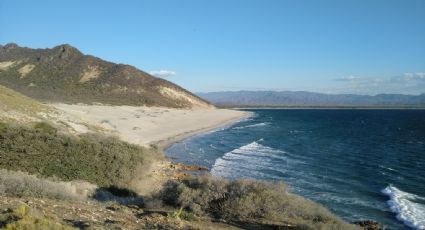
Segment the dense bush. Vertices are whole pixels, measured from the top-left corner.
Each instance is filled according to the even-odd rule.
[[[36,174],[50,177],[55,176],[65,181],[76,180],[84,180],[102,186],[108,186],[112,185],[121,186],[125,186],[129,184],[135,174],[139,174],[156,157],[161,154],[156,151],[144,148],[124,142],[112,137],[102,137],[92,134],[78,137],[62,134],[46,123],[38,123],[31,127],[21,126],[1,123],[0,126],[0,168],[17,171],[24,171],[32,174]]]
[[[182,182],[170,181],[164,186],[163,190],[159,193],[158,197],[164,204],[172,206],[176,208],[181,207],[199,216],[208,215],[214,218],[230,221],[237,221],[263,223],[279,225],[288,225],[295,226],[302,229],[355,229],[355,227],[348,224],[339,219],[322,206],[301,197],[288,193],[287,188],[283,183],[271,183],[255,181],[243,180],[230,181],[221,179],[214,179],[208,176],[204,176],[183,180]]]
[[[48,179],[38,178],[37,176],[28,174],[23,172],[17,172],[0,169],[0,195],[7,196],[11,196],[24,197],[28,196],[32,197],[57,199],[68,200],[85,200],[95,192],[98,187],[87,182],[80,181],[64,182],[56,180],[52,178]]]

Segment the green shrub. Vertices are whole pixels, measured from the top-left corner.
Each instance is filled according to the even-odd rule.
[[[84,180],[102,186],[108,186],[112,185],[121,186],[126,186],[130,183],[134,176],[144,170],[157,157],[161,155],[160,151],[155,151],[127,143],[111,137],[105,137],[92,134],[85,135],[78,137],[67,135],[56,132],[54,128],[45,123],[39,123],[32,127],[28,127],[8,124],[4,125],[0,129],[0,168],[16,171],[24,171],[29,173],[51,177],[55,176],[65,181],[76,180]]]
[[[55,128],[51,125],[46,122],[39,122],[35,124],[34,127],[37,130],[41,130],[42,132],[49,133],[55,133],[57,132],[56,128]]]
[[[175,207],[181,207],[199,216],[208,215],[214,218],[230,221],[237,221],[261,223],[270,223],[284,225],[288,224],[307,229],[355,229],[355,227],[344,222],[332,214],[325,208],[313,202],[296,195],[289,193],[285,184],[281,183],[273,183],[245,180],[240,180],[230,181],[222,179],[214,179],[209,176],[204,176],[187,179],[180,182],[176,181],[168,181],[157,197],[165,204]]]
[[[7,128],[7,124],[2,122],[0,122],[0,130],[5,129]]]

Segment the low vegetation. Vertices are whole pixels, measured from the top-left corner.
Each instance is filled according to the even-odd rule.
[[[41,112],[50,112],[49,107],[42,104],[15,91],[1,85],[0,86],[0,108],[3,112],[7,112],[12,110],[24,113],[30,115],[34,115]]]
[[[51,108],[38,102],[19,93],[15,91],[0,85],[0,121],[8,122],[13,120],[28,121],[32,121],[40,119],[40,114],[52,112]]]
[[[184,220],[188,223],[208,223],[212,219],[224,225],[244,228],[256,225],[258,229],[358,229],[354,226],[346,223],[335,216],[322,206],[289,192],[286,184],[244,180],[234,180],[216,179],[207,175],[184,179],[180,181],[171,180],[166,183],[162,190],[148,198],[139,196],[126,188],[130,188],[130,184],[137,174],[139,179],[155,159],[162,156],[157,148],[144,148],[121,141],[115,138],[98,136],[93,134],[76,137],[62,133],[48,123],[35,123],[26,126],[14,124],[0,123],[0,197],[30,197],[60,200],[85,200],[90,197],[100,201],[113,202],[117,204],[143,207],[147,210],[166,210],[167,215],[161,217],[166,223]],[[0,224],[7,229],[68,229],[68,227],[50,218],[38,217],[31,214],[18,215],[13,211],[0,214]]]
[[[86,200],[97,190],[97,186],[87,182],[79,181],[64,182],[54,178],[45,179],[22,172],[8,171],[9,170],[0,169],[0,196],[26,197],[44,198],[66,200]]]
[[[52,217],[46,217],[39,214],[25,205],[22,205],[13,210],[9,209],[1,210],[0,215],[0,229],[11,230],[44,230],[76,230],[76,228],[70,226],[64,225],[54,218]]]
[[[183,209],[198,216],[202,216],[206,215],[218,219],[233,223],[254,223],[258,225],[268,225],[292,227],[296,229],[357,229],[357,228],[344,222],[332,214],[325,208],[313,202],[296,195],[289,193],[287,187],[282,183],[268,183],[256,181],[242,180],[231,181],[220,179],[214,179],[208,176],[205,176],[182,180],[182,182],[173,181],[169,181],[157,198],[161,200],[164,204],[177,208],[182,208],[176,213],[181,214]]]
[[[102,186],[127,186],[136,174],[141,174],[150,164],[155,158],[161,156],[160,152],[154,149],[148,149],[127,143],[111,137],[103,137],[98,135],[90,134],[84,135],[77,137],[60,133],[52,126],[46,123],[36,123],[35,125],[27,126],[0,123],[0,168],[16,171],[22,171],[47,177],[56,177],[64,181],[79,180],[84,180]]]

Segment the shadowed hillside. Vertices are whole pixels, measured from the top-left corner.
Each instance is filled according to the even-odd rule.
[[[20,47],[15,44],[8,44],[0,47],[0,84],[4,85],[35,99],[52,102],[79,103],[100,103],[116,105],[158,106],[180,108],[203,107],[210,107],[208,103],[180,87],[166,80],[154,77],[129,65],[111,63],[90,55],[84,55],[77,49],[69,45],[62,45],[49,49],[35,49]]]

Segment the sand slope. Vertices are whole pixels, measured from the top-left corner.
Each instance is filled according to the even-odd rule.
[[[203,109],[201,108],[189,110],[185,109],[174,109],[158,107],[115,106],[93,105],[83,105],[53,104],[53,106],[67,114],[77,117],[87,123],[93,125],[97,125],[117,135],[123,140],[128,142],[145,146],[152,144],[157,144],[164,147],[174,142],[194,134],[228,124],[250,115],[248,112],[234,110],[220,109]]]

